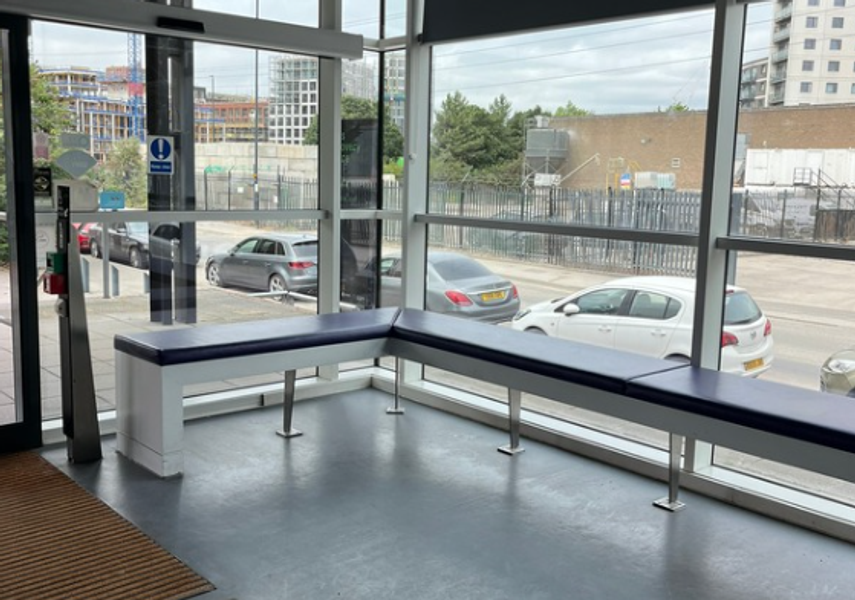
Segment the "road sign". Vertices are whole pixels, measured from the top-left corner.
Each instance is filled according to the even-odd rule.
[[[121,210],[125,208],[125,193],[121,191],[102,191],[99,195],[99,208],[106,210]]]
[[[169,136],[147,136],[149,174],[157,174],[172,175],[174,171],[173,137]]]
[[[73,177],[78,178],[90,170],[97,162],[93,157],[83,150],[77,149],[71,149],[59,156],[55,161],[57,165]]]

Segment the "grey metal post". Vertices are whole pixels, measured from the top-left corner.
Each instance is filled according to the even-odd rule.
[[[701,206],[699,216],[699,232],[697,263],[697,283],[693,329],[692,366],[713,369],[719,368],[728,251],[717,247],[717,240],[728,235],[730,199],[733,192],[733,172],[738,114],[740,78],[743,49],[743,36],[747,5],[740,0],[716,0],[715,19],[705,146],[705,160]],[[712,461],[712,446],[708,443],[689,438],[686,442],[686,471],[693,472],[708,467]]]
[[[112,290],[113,296],[117,297],[120,296],[120,282],[119,271],[117,267],[111,264],[110,271],[110,286]]]
[[[683,437],[676,434],[671,433],[669,437],[669,493],[668,497],[654,501],[654,506],[673,512],[677,511],[685,507],[684,503],[678,501],[680,471],[683,442]]]
[[[90,283],[89,262],[85,259],[81,257],[80,261],[82,282],[82,288],[84,293],[88,293],[90,290]]]
[[[386,409],[387,414],[404,414],[405,410],[404,408],[400,406],[400,391],[402,380],[403,373],[402,370],[403,361],[397,357],[395,359],[395,375],[394,398],[394,406]]]
[[[292,369],[285,372],[283,406],[283,426],[281,430],[277,430],[277,435],[287,438],[296,437],[302,435],[301,431],[292,428],[293,413],[293,409],[295,397],[296,371]]]
[[[500,452],[510,455],[514,455],[523,452],[524,448],[519,445],[520,439],[521,405],[521,391],[508,388],[509,433],[510,441],[508,445],[502,446],[497,449]]]

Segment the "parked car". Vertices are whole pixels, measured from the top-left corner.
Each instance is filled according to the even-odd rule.
[[[833,353],[823,364],[820,371],[820,390],[826,392],[855,398],[855,349],[850,348]]]
[[[642,276],[618,279],[550,301],[538,304],[520,312],[511,323],[514,329],[625,350],[651,356],[687,362],[691,355],[695,289],[695,279],[676,277]],[[730,285],[726,289],[724,323],[721,339],[721,371],[755,377],[770,369],[774,359],[770,320],[765,316],[746,290]]]
[[[91,237],[90,230],[93,224],[91,223],[86,223],[82,224],[74,224],[77,235],[79,251],[83,254],[90,253],[90,239]]]
[[[494,273],[477,261],[464,255],[446,252],[429,251],[427,257],[426,310],[483,321],[497,323],[511,320],[520,308],[520,300],[516,286],[506,279]],[[391,255],[382,258],[379,265],[381,306],[397,306],[401,304],[401,289],[402,261],[399,255]]]
[[[149,224],[145,222],[119,222],[108,224],[107,235],[109,242],[109,260],[125,262],[136,268],[144,269],[149,267],[151,254],[164,258],[177,258],[178,244],[180,237],[180,227],[178,223],[170,222],[155,224],[151,237],[149,233]],[[96,258],[102,257],[105,243],[101,224],[93,224],[89,229],[89,253]],[[197,243],[195,257],[197,264],[200,257],[200,247]]]
[[[232,286],[256,290],[281,291],[287,290],[304,293],[313,293],[317,288],[318,241],[316,235],[297,233],[290,234],[264,233],[244,239],[227,252],[213,255],[206,262],[205,272],[208,282],[215,286]]]

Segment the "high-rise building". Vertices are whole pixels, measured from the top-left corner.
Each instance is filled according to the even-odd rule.
[[[792,106],[804,104],[823,104],[850,103],[855,101],[855,46],[851,33],[855,28],[855,0],[774,0],[773,5],[773,28],[770,49],[766,106]]]
[[[318,109],[318,63],[316,59],[299,56],[284,55],[272,57],[270,61],[270,97],[268,123],[269,141],[286,144],[302,144],[306,131]],[[378,85],[375,69],[363,59],[356,61],[342,61],[342,94],[376,101]]]
[[[384,95],[384,101],[389,108],[389,110],[392,121],[402,132],[404,128],[405,100],[405,72],[406,62],[404,53],[387,53],[385,57],[384,72],[385,70]]]

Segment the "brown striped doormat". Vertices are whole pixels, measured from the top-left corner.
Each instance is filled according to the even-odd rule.
[[[175,557],[156,544],[141,531],[37,454],[26,452],[0,456],[0,600],[180,600],[213,590],[214,586],[193,572]]]

